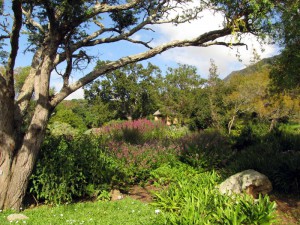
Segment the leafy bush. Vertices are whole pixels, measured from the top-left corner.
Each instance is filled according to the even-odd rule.
[[[220,177],[214,172],[210,172],[200,173],[186,166],[181,166],[177,164],[177,167],[165,166],[162,173],[161,168],[152,172],[158,179],[167,178],[167,174],[176,174],[179,176],[173,177],[167,189],[155,194],[155,201],[153,205],[163,210],[164,224],[219,224],[269,224],[275,219],[275,204],[271,202],[267,196],[263,198],[261,197],[256,201],[251,197],[246,195],[236,196],[221,195],[216,187]],[[185,172],[193,170],[190,174]]]
[[[236,134],[232,133],[230,137],[233,143],[233,145],[232,143],[234,149],[241,150],[247,147],[255,144],[260,143],[263,141],[263,137],[267,135],[269,131],[269,126],[268,124],[263,122],[264,121],[256,121],[252,122],[248,122],[248,124],[241,126],[241,129]]]
[[[83,136],[70,139],[64,136],[55,137],[50,135],[46,137],[34,172],[31,178],[30,191],[40,200],[44,200],[49,203],[53,203],[58,204],[64,202],[69,202],[78,197],[92,196],[100,190],[105,189],[117,183],[120,185],[127,179],[126,173],[119,162],[115,158],[111,156],[103,146],[102,141],[100,137],[96,138],[91,136]]]
[[[152,142],[160,142],[168,144],[173,141],[184,136],[189,132],[187,127],[168,126],[161,121],[151,121],[147,119],[137,119],[139,120],[127,121],[115,121],[108,124],[100,128],[94,130],[96,135],[105,135],[109,137],[115,141],[141,145],[142,144]]]
[[[258,171],[266,175],[271,181],[275,190],[281,192],[293,192],[300,193],[300,189],[299,185],[300,179],[300,152],[293,151],[285,152],[279,151],[278,149],[274,148],[274,144],[270,143],[260,143],[247,148],[235,155],[234,159],[229,165],[226,169],[230,171],[230,175],[231,174],[244,170],[249,169],[253,169]]]
[[[63,135],[67,137],[73,137],[79,134],[80,132],[81,131],[77,129],[72,127],[70,124],[56,121],[48,125],[48,127],[47,127],[51,135],[56,136],[61,136]]]
[[[300,133],[297,128],[296,126],[291,126],[285,125],[278,128],[273,129],[269,134],[265,136],[263,141],[272,144],[276,150],[284,152],[285,151],[300,151]]]
[[[207,168],[211,168],[223,166],[232,155],[232,153],[228,139],[219,132],[215,130],[206,130],[201,132],[200,132],[189,135],[185,137],[180,141],[182,146],[181,161],[186,163],[194,167]]]
[[[72,127],[81,131],[83,131],[87,129],[82,117],[73,112],[72,110],[62,106],[61,104],[55,111],[49,122],[50,124],[53,123],[57,122],[70,124]]]
[[[96,136],[90,134],[79,136],[72,132],[57,132],[53,135],[49,134],[44,142],[36,168],[32,176],[30,186],[30,192],[36,195],[37,199],[52,203],[71,202],[74,198],[91,197],[96,197],[105,191],[113,187],[125,191],[128,189],[128,185],[135,183],[142,182],[149,178],[151,170],[158,168],[161,164],[177,160],[179,150],[176,145],[163,146],[157,141],[153,141],[148,144],[138,144],[140,140],[144,140],[149,137],[154,138],[165,126],[156,125],[150,121],[128,122],[124,123],[120,123],[114,127],[106,127],[102,128],[102,132],[98,132]],[[120,133],[122,138],[117,138]],[[138,141],[134,140],[138,137]]]
[[[122,142],[110,142],[108,147],[113,155],[122,162],[123,168],[126,168],[128,174],[127,175],[131,177],[131,183],[135,183],[149,179],[150,171],[159,167],[163,164],[169,162],[173,162],[177,160],[177,156],[179,151],[175,145],[167,146],[169,147],[162,146],[156,143],[152,143],[140,145],[134,145]]]

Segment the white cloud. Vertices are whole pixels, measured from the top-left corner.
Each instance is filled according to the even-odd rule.
[[[210,59],[213,59],[218,67],[221,79],[222,78],[229,74],[231,71],[241,69],[250,64],[250,61],[253,56],[253,49],[254,47],[261,58],[269,57],[275,55],[277,52],[277,47],[273,45],[260,45],[255,36],[251,35],[247,35],[241,40],[246,43],[248,48],[246,46],[229,48],[222,46],[213,46],[205,48],[189,47],[172,49],[160,55],[161,60],[172,61],[179,63],[192,65],[197,67],[203,78],[207,76],[210,63]],[[214,14],[210,11],[206,10],[201,13],[202,18],[199,19],[190,23],[180,24],[176,26],[171,24],[160,25],[155,27],[156,32],[160,34],[160,38],[154,44],[158,44],[169,41],[183,39],[188,39],[193,38],[200,34],[213,30],[221,28],[224,20],[222,14]],[[242,61],[241,63],[236,56],[237,50],[239,51]],[[224,39],[228,42],[232,42],[231,37]],[[264,49],[264,51],[260,50]]]
[[[54,87],[56,92],[59,92],[62,87],[63,83],[61,76],[60,76],[55,72],[54,71],[51,75],[50,87]],[[66,100],[77,99],[83,99],[84,97],[84,92],[82,88],[79,89],[71,94],[67,97],[66,96]],[[72,83],[76,81],[77,80],[71,77],[70,82]]]
[[[84,97],[84,92],[82,88],[78,89],[78,90],[74,92],[66,98],[66,100],[77,99],[83,99]]]
[[[140,41],[142,38],[143,37],[139,34],[134,34],[131,38],[135,40]]]

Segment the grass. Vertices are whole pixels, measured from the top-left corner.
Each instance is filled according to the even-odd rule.
[[[43,224],[52,225],[86,224],[95,225],[101,224],[106,225],[126,225],[159,224],[160,215],[155,213],[155,208],[152,206],[130,198],[126,198],[121,201],[105,202],[88,202],[58,206],[54,207],[46,206],[42,206],[31,209],[26,209],[21,213],[29,217],[29,220],[9,222],[6,217],[13,212],[0,212],[0,225],[13,224],[20,224],[39,225]]]

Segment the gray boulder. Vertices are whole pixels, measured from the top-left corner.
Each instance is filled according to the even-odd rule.
[[[272,185],[268,177],[254,170],[250,169],[249,169],[233,175],[227,179],[219,185],[219,190],[222,194],[226,194],[226,193],[230,195],[234,193],[238,194],[242,193],[246,193],[253,196],[255,198],[256,198],[261,194],[265,195],[272,191]]]

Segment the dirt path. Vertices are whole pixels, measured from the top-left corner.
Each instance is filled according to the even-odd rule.
[[[272,201],[276,201],[277,207],[277,211],[279,217],[278,220],[279,221],[275,224],[282,225],[289,225],[300,224],[300,199],[293,198],[284,196],[275,195],[271,195],[270,197]]]

